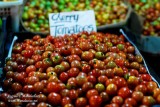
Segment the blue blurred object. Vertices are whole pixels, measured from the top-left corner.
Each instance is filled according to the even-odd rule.
[[[160,107],[160,105],[154,105],[151,107]]]
[[[3,70],[4,69],[0,68],[0,93],[4,92],[3,91],[2,86],[2,79],[1,81],[3,74]]]

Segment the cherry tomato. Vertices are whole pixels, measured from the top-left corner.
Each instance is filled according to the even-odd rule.
[[[94,55],[93,53],[88,51],[83,51],[85,52],[82,52],[81,58],[83,59],[81,60],[88,61],[89,61],[93,59]]]
[[[36,71],[36,67],[33,65],[31,65],[26,68],[26,72],[28,75],[31,71],[32,72]]]
[[[115,103],[119,105],[122,105],[123,103],[123,98],[120,96],[114,96],[111,101],[111,103]]]
[[[47,100],[47,99],[46,95],[42,94],[38,94],[36,97],[36,100],[39,102],[46,102]]]
[[[78,93],[75,89],[71,89],[70,91],[69,89],[69,97],[71,100],[79,98],[78,97]]]
[[[108,85],[106,89],[106,92],[110,95],[115,95],[117,92],[117,86],[114,84],[112,83]]]
[[[13,92],[16,92],[14,93],[22,91],[22,85],[16,82],[12,84],[12,88]]]
[[[142,100],[142,104],[149,106],[151,106],[155,104],[156,103],[155,99],[151,96],[144,96]]]
[[[17,45],[13,46],[13,52],[16,53],[21,53],[22,49],[22,46],[20,45]]]
[[[66,72],[62,72],[59,77],[60,80],[64,83],[66,83],[69,78],[68,73]]]
[[[8,89],[11,88],[11,87],[13,83],[13,79],[11,78],[4,80],[3,87],[4,89]]]
[[[92,96],[94,95],[98,95],[98,91],[94,89],[90,89],[92,90],[88,90],[86,94],[86,96],[88,99]]]
[[[96,84],[97,81],[96,77],[92,76],[94,75],[91,75],[87,76],[87,81],[92,83],[95,84]]]
[[[113,78],[114,76],[114,71],[113,73],[112,69],[106,69],[105,74],[108,78]]]
[[[94,95],[89,98],[89,102],[90,106],[96,107],[100,107],[102,102],[102,98],[100,96]]]
[[[33,85],[25,85],[22,90],[24,93],[30,93],[34,92],[34,88]]]
[[[141,77],[143,81],[151,81],[152,80],[150,75],[148,74],[141,74]]]
[[[60,91],[59,88],[60,88],[56,82],[49,82],[47,86],[47,89],[49,93],[52,92],[59,92]]]
[[[36,62],[41,61],[42,60],[42,56],[38,54],[34,55],[32,55],[32,59]]]
[[[135,88],[135,86],[137,86],[139,82],[138,78],[134,76],[129,76],[128,80],[127,81],[128,86],[131,88],[131,87]]]
[[[84,92],[88,92],[88,90],[92,89],[94,87],[93,83],[89,82],[87,82],[82,85],[82,89]]]
[[[75,54],[79,56],[81,56],[82,52],[83,51],[79,48],[72,48],[71,50],[71,54],[74,55]]]
[[[34,42],[35,41],[36,41],[41,38],[40,35],[36,35],[32,38]]]
[[[158,88],[157,83],[152,81],[150,81],[149,83],[148,81],[147,88],[147,93],[153,93],[153,90],[156,88]]]
[[[98,77],[98,82],[104,84],[106,84],[104,83],[108,80],[107,76],[103,75],[102,75]]]
[[[153,97],[156,98],[157,98],[157,97],[160,93],[160,89],[159,88],[155,88],[153,91]]]
[[[115,79],[108,79],[105,84],[107,86],[112,83],[112,84],[116,84],[116,83]]]
[[[42,102],[38,103],[37,107],[47,107],[47,104],[45,102]]]
[[[105,107],[121,107],[116,103],[113,103],[105,105]]]
[[[106,102],[109,101],[109,94],[108,96],[107,92],[101,92],[100,95],[101,99],[102,97],[102,102]]]
[[[47,58],[46,58],[42,60],[42,67],[45,69],[52,66],[52,62],[51,59]]]
[[[5,102],[1,101],[0,102],[0,107],[7,107],[7,104]]]
[[[39,82],[39,78],[36,76],[30,76],[32,77],[27,77],[27,82],[26,80],[27,84],[32,85],[33,85],[37,82]]]
[[[133,106],[136,106],[137,104],[136,100],[133,98],[126,98],[124,102],[125,103],[129,104]]]
[[[9,94],[5,92],[0,95],[0,100],[6,103],[7,103],[9,98],[10,98],[10,94]]]
[[[134,91],[132,94],[132,98],[133,98],[138,102],[142,101],[144,95],[143,94],[141,91]]]
[[[76,107],[83,107],[87,105],[87,99],[84,97],[80,97],[79,99],[78,97],[75,103]]]
[[[47,98],[47,101],[51,104],[55,106],[60,105],[62,99],[60,95],[58,93],[53,92],[49,93],[49,94]]]
[[[144,85],[138,85],[135,87],[135,91],[141,91],[144,95],[147,91],[147,87]]]
[[[116,80],[115,79],[115,83],[117,86],[119,88],[127,86],[127,83],[125,79],[124,78],[120,78]]]
[[[61,106],[64,107],[66,104],[70,104],[71,103],[71,99],[68,97],[63,97],[62,99]]]
[[[159,94],[156,99],[157,103],[160,104],[160,94]]]
[[[49,58],[50,58],[50,57],[52,53],[51,51],[45,51],[44,53],[43,51],[42,58],[42,59]]]
[[[126,98],[130,97],[131,93],[130,94],[130,89],[127,87],[123,87],[119,89],[118,94],[120,96],[125,99]]]
[[[60,95],[63,97],[69,97],[69,90],[68,89],[64,89],[60,91]]]
[[[35,67],[37,68],[41,68],[42,66],[42,61],[39,61],[35,63]]]
[[[31,50],[23,50],[22,52],[23,56],[27,58],[31,58],[31,57],[33,54],[33,50],[30,49]],[[31,48],[33,49],[33,47]],[[26,46],[26,48],[27,48],[27,47]]]
[[[42,82],[36,82],[34,85],[34,92],[38,93],[43,91],[44,86]]]

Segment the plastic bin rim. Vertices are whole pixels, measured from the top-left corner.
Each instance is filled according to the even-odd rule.
[[[4,2],[0,2],[0,8],[7,7],[15,6],[22,5],[23,4],[23,0],[18,0],[16,1]]]

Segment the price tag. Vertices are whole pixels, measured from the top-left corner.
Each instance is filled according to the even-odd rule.
[[[53,36],[62,36],[66,34],[76,34],[80,32],[85,31],[91,32],[92,31],[96,31],[96,26],[95,15],[93,10],[89,10],[87,11],[77,11],[69,12],[53,13],[49,14],[49,18],[50,34]]]

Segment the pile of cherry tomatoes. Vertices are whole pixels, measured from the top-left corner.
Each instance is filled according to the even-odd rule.
[[[66,12],[77,11],[94,10],[95,14],[96,23],[97,27],[100,26],[104,26],[108,24],[116,24],[120,22],[125,21],[127,15],[129,10],[127,5],[121,0],[46,0],[38,0],[40,1],[34,0],[27,0],[25,5],[23,9],[22,20],[23,20],[23,24],[26,30],[33,32],[49,33],[49,22],[48,17],[50,13]]]
[[[108,33],[104,34],[104,33],[93,32],[89,33],[85,32],[80,32],[82,33],[76,34],[68,35],[56,37],[50,36],[50,35],[44,38],[36,34],[32,39],[25,39],[24,41],[15,43],[13,47],[12,53],[12,57],[7,60],[4,68],[4,72],[6,73],[5,79],[3,85],[4,92],[0,94],[0,107],[69,107],[139,107],[148,107],[156,104],[160,104],[160,90],[156,82],[154,82],[143,64],[143,58],[139,55],[135,55],[135,49],[130,43],[126,41],[123,35],[117,35]]]
[[[143,17],[144,18],[143,29],[142,34],[146,36],[151,36],[149,35],[156,36],[160,36],[160,1],[158,0],[130,0],[130,2],[133,8],[138,14],[139,15]]]

